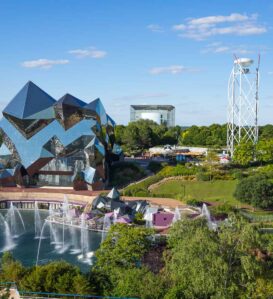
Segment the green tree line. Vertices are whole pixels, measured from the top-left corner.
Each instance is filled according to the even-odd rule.
[[[227,130],[226,124],[221,125],[219,124],[213,124],[209,126],[198,126],[194,125],[186,128],[178,126],[170,128],[168,128],[164,125],[159,125],[150,120],[140,120],[136,122],[130,122],[127,126],[121,125],[116,125],[115,132],[116,143],[120,144],[126,153],[137,153],[154,146],[170,144],[171,145],[178,144],[188,146],[201,146],[218,148],[221,147],[226,146]],[[273,125],[259,126],[259,138],[263,140],[273,138]]]

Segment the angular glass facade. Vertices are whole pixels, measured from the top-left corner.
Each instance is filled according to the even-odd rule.
[[[115,147],[114,130],[115,123],[106,113],[100,99],[96,99],[89,104],[69,94],[65,95],[57,101],[33,83],[29,81],[11,101],[3,111],[3,117],[0,123],[0,132],[2,139],[2,144],[0,148],[0,184],[5,185],[24,184],[33,184],[65,186],[69,186],[78,181],[91,185],[95,189],[102,188],[107,182],[108,167],[114,154],[112,149]]]

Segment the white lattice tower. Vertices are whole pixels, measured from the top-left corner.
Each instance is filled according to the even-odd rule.
[[[259,78],[259,67],[255,68],[253,66],[253,60],[245,58],[235,59],[229,80],[228,87],[228,105],[227,128],[227,148],[232,158],[236,145],[243,141],[248,142],[257,143],[258,139],[258,100]]]

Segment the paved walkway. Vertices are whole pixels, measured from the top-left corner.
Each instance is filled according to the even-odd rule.
[[[77,191],[69,189],[61,189],[31,188],[24,188],[9,187],[5,188],[0,188],[0,200],[14,200],[12,201],[20,200],[46,200],[63,201],[63,195],[66,194],[69,201],[91,203],[94,198],[102,192],[109,192],[109,190],[99,191]],[[187,206],[178,200],[173,199],[169,198],[139,197],[133,197],[123,196],[122,199],[127,200],[146,200],[153,205],[158,205],[164,207],[174,208],[179,207],[183,207]]]

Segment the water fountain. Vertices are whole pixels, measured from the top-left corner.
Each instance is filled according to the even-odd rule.
[[[206,204],[204,203],[203,203],[201,211],[201,216],[205,217],[207,219],[208,225],[209,228],[215,230],[217,228],[217,224],[216,223],[212,221],[211,216],[211,214]]]
[[[37,239],[39,238],[41,234],[42,224],[40,215],[39,210],[38,203],[39,202],[35,201],[34,219],[35,231],[35,238]]]
[[[8,251],[14,248],[16,245],[13,240],[11,232],[9,226],[7,222],[2,215],[1,213],[0,215],[0,225],[1,223],[4,227],[4,245],[0,252],[3,252]]]
[[[109,215],[105,214],[104,217],[102,232],[102,237],[101,241],[103,242],[104,241],[106,237],[107,231],[109,231],[109,230],[111,226],[111,220]]]
[[[59,250],[62,246],[61,237],[57,228],[57,226],[51,221],[54,221],[54,216],[55,214],[52,207],[52,204],[50,204],[49,207],[49,220],[50,236],[50,242],[55,246],[55,250]]]
[[[58,253],[62,254],[66,251],[67,251],[70,245],[68,244],[70,243],[65,242],[65,233],[67,226],[66,227],[67,222],[71,221],[71,218],[69,214],[69,205],[67,195],[64,195],[64,200],[62,206],[62,249],[61,247],[58,251]]]
[[[46,227],[47,226],[50,224],[46,221],[45,221],[42,227],[40,236],[39,241],[37,253],[36,262],[36,266],[38,265],[40,252],[42,239],[44,238],[44,231]]]
[[[85,263],[91,264],[91,260],[90,258],[92,255],[92,253],[90,257],[89,248],[89,242],[88,229],[86,224],[85,215],[83,212],[80,218],[81,220],[80,229],[81,227],[81,253],[78,257],[78,259],[82,260]]]
[[[115,224],[117,220],[119,214],[120,208],[116,208],[118,209],[114,209],[113,214],[113,224]]]
[[[25,225],[23,219],[19,210],[13,204],[13,202],[10,203],[10,208],[9,208],[6,216],[6,220],[9,225],[12,236],[14,238],[18,237],[19,235],[25,231]]]
[[[172,222],[173,223],[177,222],[177,221],[181,220],[181,215],[180,211],[178,207],[176,207],[175,210],[174,216]]]
[[[70,226],[69,228],[69,232],[71,239],[71,244],[70,242],[71,247],[70,252],[72,254],[78,254],[82,251],[79,245],[78,234],[79,229],[73,226]]]
[[[153,212],[151,208],[149,206],[146,210],[143,218],[146,222],[146,228],[152,228],[153,226]]]

